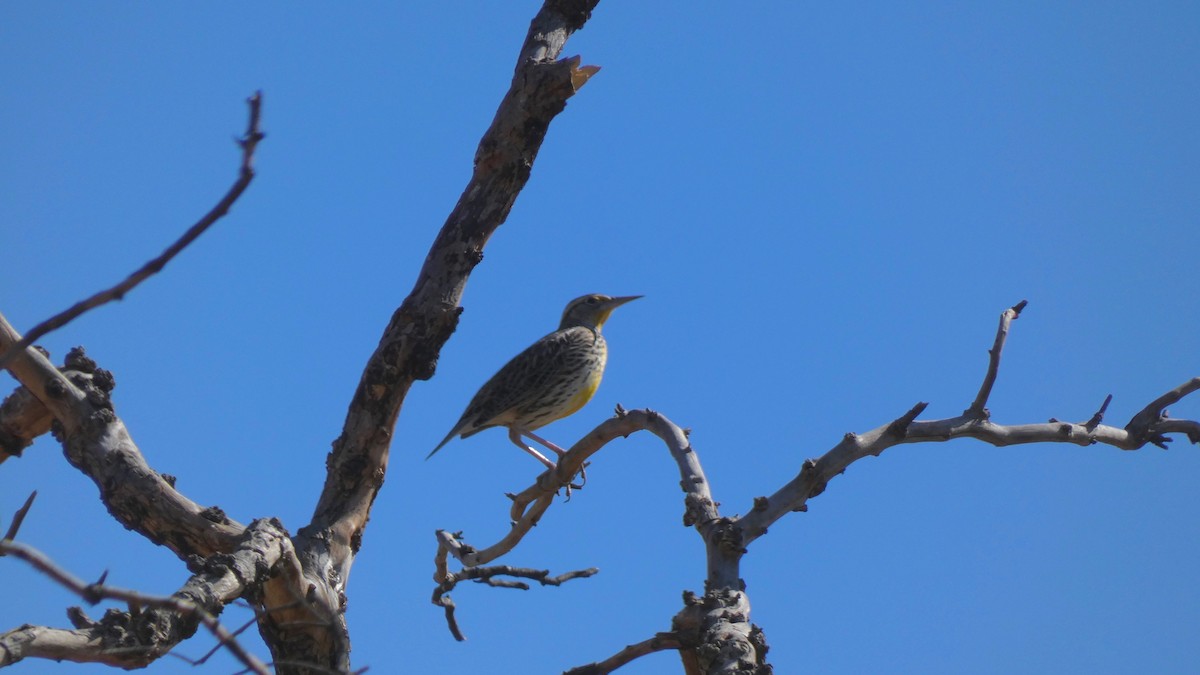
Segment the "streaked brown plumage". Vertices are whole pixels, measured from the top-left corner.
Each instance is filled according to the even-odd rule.
[[[613,297],[593,293],[573,300],[565,308],[559,328],[536,342],[508,362],[479,389],[455,426],[427,457],[431,457],[457,434],[464,438],[491,427],[502,426],[508,428],[510,440],[551,469],[556,465],[521,439],[526,436],[561,456],[564,452],[560,447],[532,433],[536,429],[574,413],[590,400],[600,384],[607,358],[607,345],[601,334],[601,326],[615,308],[642,296]]]

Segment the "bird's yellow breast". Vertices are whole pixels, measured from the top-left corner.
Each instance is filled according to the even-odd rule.
[[[568,402],[564,410],[558,419],[572,415],[584,406],[593,397],[601,383],[603,372],[603,364],[598,368],[594,369],[578,392],[574,394]]]

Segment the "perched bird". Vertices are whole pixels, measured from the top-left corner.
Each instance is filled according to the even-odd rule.
[[[559,446],[534,434],[533,430],[574,413],[590,400],[600,384],[607,358],[607,347],[600,328],[615,308],[643,296],[610,297],[598,293],[575,298],[565,308],[559,328],[536,342],[512,359],[479,389],[455,426],[427,457],[431,457],[456,435],[465,438],[485,429],[500,426],[507,427],[511,441],[552,470],[557,465],[524,441],[522,437],[527,437],[560,456],[566,453]]]

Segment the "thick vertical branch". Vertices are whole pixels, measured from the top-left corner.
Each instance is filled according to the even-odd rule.
[[[307,662],[345,671],[349,665],[349,641],[341,615],[347,581],[374,500],[384,480],[395,421],[412,382],[433,376],[439,352],[456,326],[461,295],[471,271],[482,259],[482,250],[492,234],[505,220],[528,177],[551,121],[597,68],[580,66],[578,57],[556,62],[567,39],[586,22],[598,0],[548,0],[533,20],[517,61],[512,83],[477,150],[473,175],[432,246],[412,291],[393,315],[376,350],[367,363],[348,410],[344,426],[327,461],[328,475],[310,524],[299,531],[296,541],[306,578],[315,590],[310,596],[321,606],[320,615],[339,617],[335,627],[266,614],[260,628],[269,645],[292,644],[299,650],[276,651],[276,660]],[[267,589],[271,595],[282,595],[281,589]]]

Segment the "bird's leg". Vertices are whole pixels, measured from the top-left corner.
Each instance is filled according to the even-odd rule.
[[[531,439],[557,454],[560,459],[567,453],[556,444],[544,439],[528,430],[521,430],[519,433]],[[568,497],[571,486],[581,490],[587,479],[586,470],[586,462],[580,469],[580,475],[584,484],[576,486],[568,485]],[[530,447],[526,450],[532,450]]]
[[[509,427],[509,438],[512,442],[523,450],[531,455],[548,468],[552,470],[556,468],[556,464],[527,444],[521,439],[522,431],[513,427]],[[561,456],[562,452],[555,446],[554,448]]]
[[[520,430],[520,434],[529,438],[557,454],[560,458],[566,454],[566,451],[557,445],[535,434],[528,430]]]

